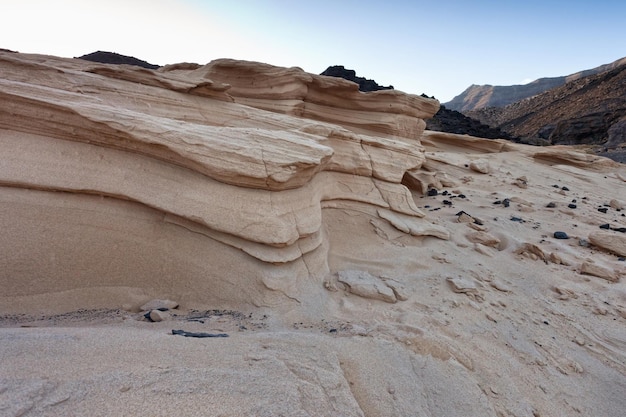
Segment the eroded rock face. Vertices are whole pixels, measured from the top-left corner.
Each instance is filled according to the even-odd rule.
[[[2,250],[9,259],[0,276],[7,296],[28,295],[33,281],[45,275],[44,291],[61,291],[93,286],[142,287],[147,281],[155,292],[182,299],[271,305],[300,298],[306,286],[317,286],[328,270],[321,211],[329,204],[336,208],[348,202],[368,207],[375,217],[379,208],[385,220],[402,215],[416,224],[424,214],[416,207],[409,190],[400,182],[408,170],[419,170],[426,158],[419,140],[425,125],[423,119],[437,112],[438,101],[390,90],[365,94],[347,80],[308,74],[297,68],[283,68],[252,62],[218,60],[204,66],[187,64],[170,65],[156,71],[45,56],[0,52],[0,143],[3,153],[0,175],[1,224],[3,228]],[[444,229],[431,234],[446,237]]]

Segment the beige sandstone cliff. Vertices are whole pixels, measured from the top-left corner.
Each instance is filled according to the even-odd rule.
[[[438,109],[438,102],[394,91],[365,95],[347,81],[308,74],[297,68],[285,69],[257,63],[220,60],[205,66],[172,66],[156,71],[48,57],[3,53],[1,133],[3,152],[1,178],[5,228],[4,253],[11,261],[2,276],[7,296],[27,295],[32,291],[56,291],[95,287],[143,287],[147,281],[155,292],[167,290],[180,299],[260,304],[284,302],[308,293],[308,282],[319,283],[328,272],[321,208],[358,204],[373,212],[380,208],[419,220],[423,215],[401,181],[406,171],[420,168],[425,156],[418,139],[425,126],[422,118],[431,116]],[[424,223],[423,234],[445,234],[440,228]],[[37,262],[16,262],[34,257]]]

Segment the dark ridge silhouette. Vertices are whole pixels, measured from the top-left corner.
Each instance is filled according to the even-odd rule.
[[[364,92],[368,92],[382,90],[394,89],[394,86],[381,86],[373,80],[368,79],[361,77],[356,76],[356,72],[353,70],[344,68],[344,66],[330,66],[323,72],[320,75],[336,77],[341,78],[354,82],[359,85],[359,90]]]
[[[127,56],[112,52],[100,51],[95,52],[78,57],[78,59],[81,59],[89,61],[94,62],[119,65],[122,64],[133,65],[138,66],[149,69],[157,69],[161,66],[152,64],[136,58],[131,56]]]

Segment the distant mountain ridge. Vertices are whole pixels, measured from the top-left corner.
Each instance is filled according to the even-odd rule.
[[[614,69],[622,65],[626,64],[626,56],[613,62],[565,76],[540,78],[528,84],[522,85],[501,86],[485,85],[472,85],[459,95],[455,97],[450,101],[443,104],[448,108],[462,112],[466,112],[480,109],[488,107],[503,107],[507,105],[533,96],[582,78]]]
[[[475,110],[466,113],[486,124],[503,130],[532,143],[579,145],[600,145],[607,149],[625,148],[626,144],[626,59],[624,64],[603,72],[575,79],[563,85],[503,107],[492,107]]]

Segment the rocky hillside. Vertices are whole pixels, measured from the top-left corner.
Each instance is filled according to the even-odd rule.
[[[622,65],[605,72],[577,79],[533,97],[499,108],[494,107],[468,112],[470,116],[474,117],[489,125],[500,128],[527,141],[537,141],[550,144],[567,144],[571,145],[590,144],[599,144],[606,148],[617,148],[626,144],[626,65]]]
[[[502,107],[518,101],[541,93],[548,90],[585,77],[614,69],[626,63],[626,57],[604,65],[591,69],[582,71],[566,76],[543,78],[538,79],[528,84],[522,85],[503,86],[483,85],[473,85],[469,87],[462,93],[445,104],[447,108],[464,112],[490,107]]]

